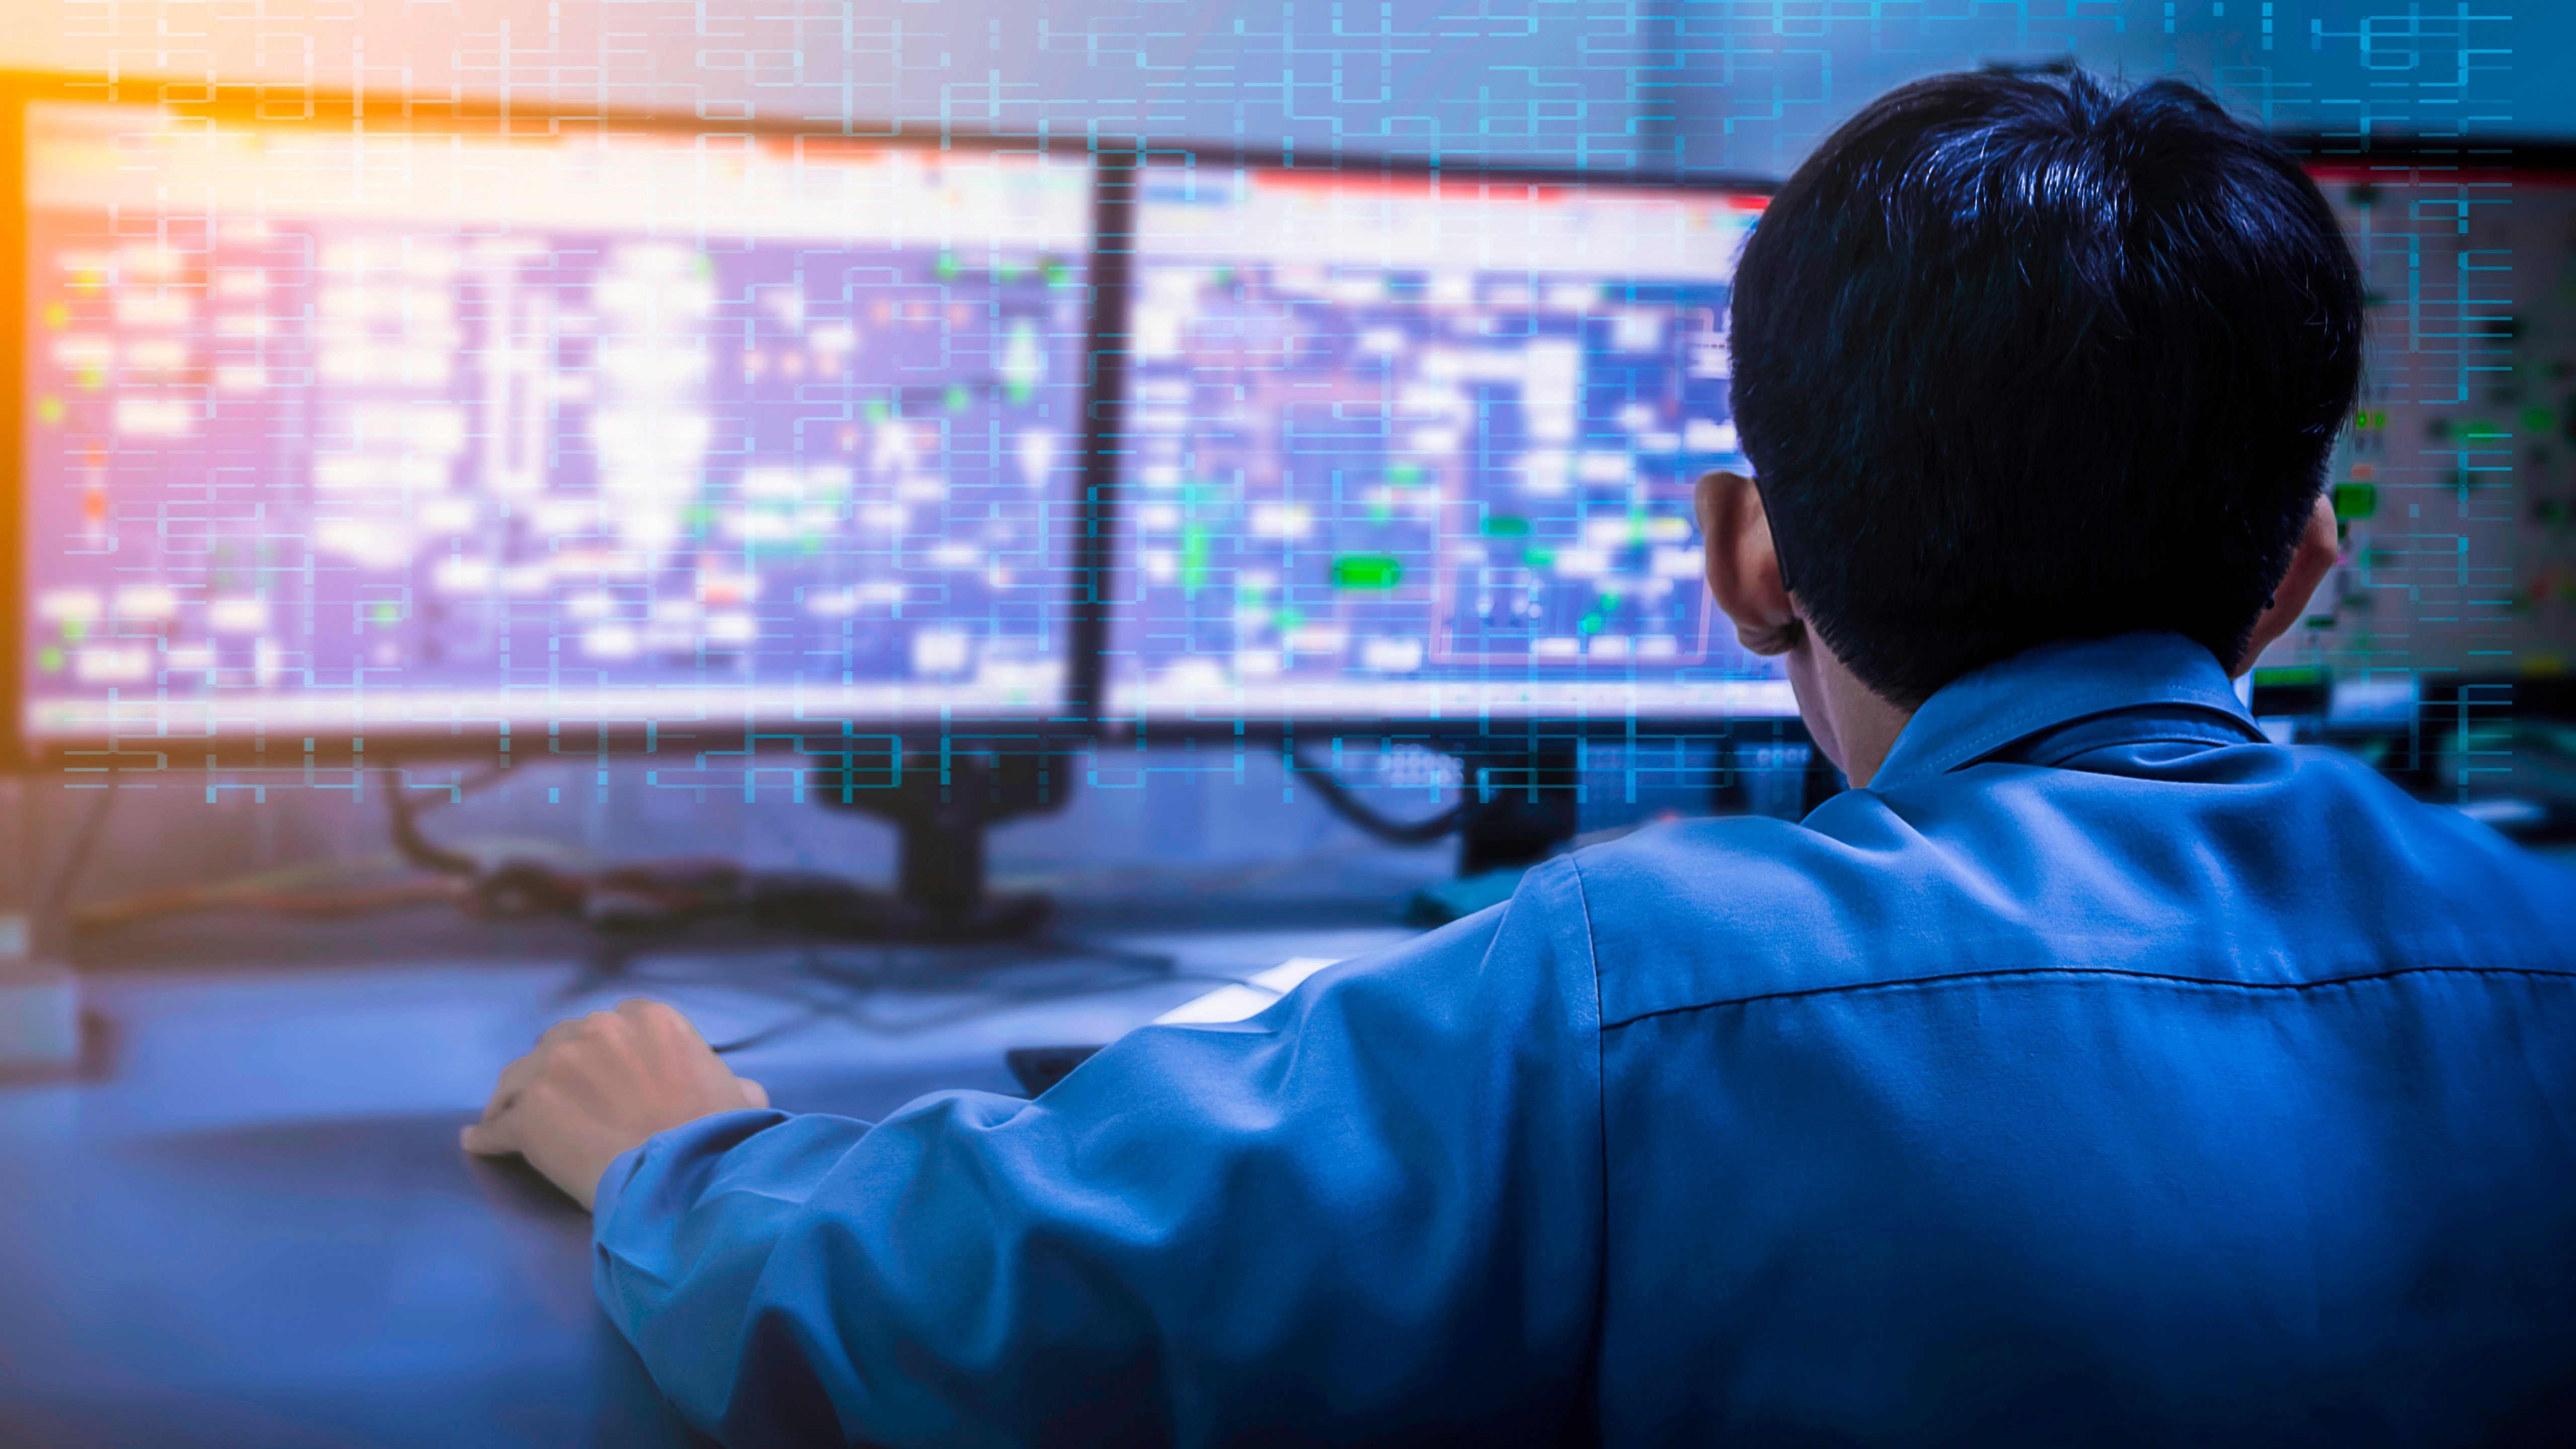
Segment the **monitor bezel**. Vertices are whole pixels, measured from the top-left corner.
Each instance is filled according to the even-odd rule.
[[[1043,155],[1089,163],[1091,230],[1084,253],[1087,272],[1100,263],[1105,172],[1136,148],[1113,139],[895,123],[879,127],[746,118],[708,118],[669,109],[458,93],[444,95],[260,81],[232,82],[0,69],[0,271],[0,333],[9,340],[0,367],[0,483],[11,503],[0,509],[0,755],[0,769],[80,767],[150,770],[184,763],[228,770],[499,757],[533,753],[580,758],[794,751],[845,759],[854,751],[913,750],[945,740],[1055,742],[1086,730],[1086,674],[1098,657],[1097,643],[1084,632],[1080,602],[1097,591],[1080,572],[1094,554],[1086,542],[1075,545],[1074,576],[1059,607],[1065,642],[1064,685],[1046,705],[1007,713],[974,709],[827,720],[756,717],[559,729],[538,718],[489,718],[467,725],[306,734],[288,727],[221,730],[202,735],[34,734],[26,726],[24,665],[27,570],[24,497],[27,318],[26,118],[31,104],[54,103],[154,106],[191,118],[270,125],[539,139],[570,134],[656,134],[813,140],[854,146]],[[1089,284],[1079,405],[1086,421],[1100,398],[1099,349],[1105,300],[1095,278]],[[1088,420],[1077,428],[1077,466],[1067,513],[1087,532],[1093,482],[1102,465]]]
[[[1278,745],[1299,738],[1363,737],[1413,742],[1460,752],[1508,751],[1570,740],[1608,742],[1626,738],[1726,738],[1734,722],[1763,723],[1796,717],[1794,711],[1602,714],[1504,711],[1442,716],[1378,716],[1318,714],[1228,716],[1174,713],[1110,716],[1107,677],[1111,607],[1104,605],[1090,697],[1102,739],[1125,744],[1246,740]],[[1453,178],[1463,183],[1500,183],[1769,198],[1780,189],[1775,180],[1733,171],[1581,167],[1482,162],[1418,156],[1158,142],[1138,149],[1130,164],[1134,170],[1177,164],[1214,171],[1263,171],[1408,183]],[[1113,592],[1120,579],[1121,481],[1114,466],[1104,484],[1101,521],[1091,532],[1099,558],[1089,574]],[[1122,384],[1129,283],[1128,265],[1135,253],[1134,189],[1128,185],[1117,221],[1115,296]],[[1093,420],[1112,430],[1123,427],[1123,389],[1108,417]],[[1114,430],[1102,442],[1114,462],[1124,454]]]

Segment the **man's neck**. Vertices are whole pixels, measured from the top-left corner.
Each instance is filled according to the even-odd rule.
[[[1866,786],[1880,768],[1914,710],[1891,702],[1862,683],[1810,628],[1804,641],[1788,657],[1789,672],[1802,715],[1815,739],[1855,788]]]

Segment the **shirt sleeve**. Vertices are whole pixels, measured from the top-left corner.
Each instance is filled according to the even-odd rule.
[[[594,1274],[599,1298],[684,1417],[732,1443],[1022,1444],[1560,1442],[1589,1392],[1603,1235],[1598,1004],[1578,885],[1567,867],[1537,869],[1509,903],[1392,950],[1330,968],[1248,1022],[1142,1028],[1102,1051],[1037,1101],[958,1091],[919,1099],[880,1124],[769,1111],[725,1113],[663,1134],[610,1167],[598,1195]]]

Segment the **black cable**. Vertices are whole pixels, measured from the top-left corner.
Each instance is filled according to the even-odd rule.
[[[832,1006],[816,1005],[806,1011],[740,1037],[723,1042],[710,1044],[710,1050],[719,1055],[735,1053],[788,1034],[831,1016],[844,1014]]]
[[[434,873],[478,877],[483,873],[480,864],[472,857],[433,843],[419,830],[416,809],[407,796],[399,769],[384,766],[380,771],[388,806],[393,844],[397,852],[407,863]]]
[[[1181,975],[1173,971],[1178,961],[1170,953],[1131,949],[1109,945],[1066,940],[1057,937],[1040,935],[1023,943],[1028,951],[1050,953],[1069,958],[1105,961],[1169,975]]]
[[[1472,804],[1464,798],[1445,810],[1419,821],[1398,821],[1377,812],[1325,769],[1307,764],[1292,744],[1289,757],[1294,777],[1307,783],[1333,813],[1376,839],[1396,845],[1417,845],[1435,841],[1462,829],[1471,814]]]

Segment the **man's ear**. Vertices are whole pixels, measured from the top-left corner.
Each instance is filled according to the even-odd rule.
[[[2230,670],[2231,677],[2241,676],[2251,669],[2262,653],[2304,616],[2314,593],[2340,558],[2341,546],[2330,491],[2317,499],[2285,575],[2273,592],[2272,601],[2258,619],[2246,650]]]
[[[1805,640],[1805,627],[1784,585],[1779,560],[1759,490],[1749,477],[1722,469],[1703,475],[1696,484],[1695,503],[1704,551],[1706,579],[1718,607],[1732,620],[1743,648],[1766,657],[1790,652]]]

